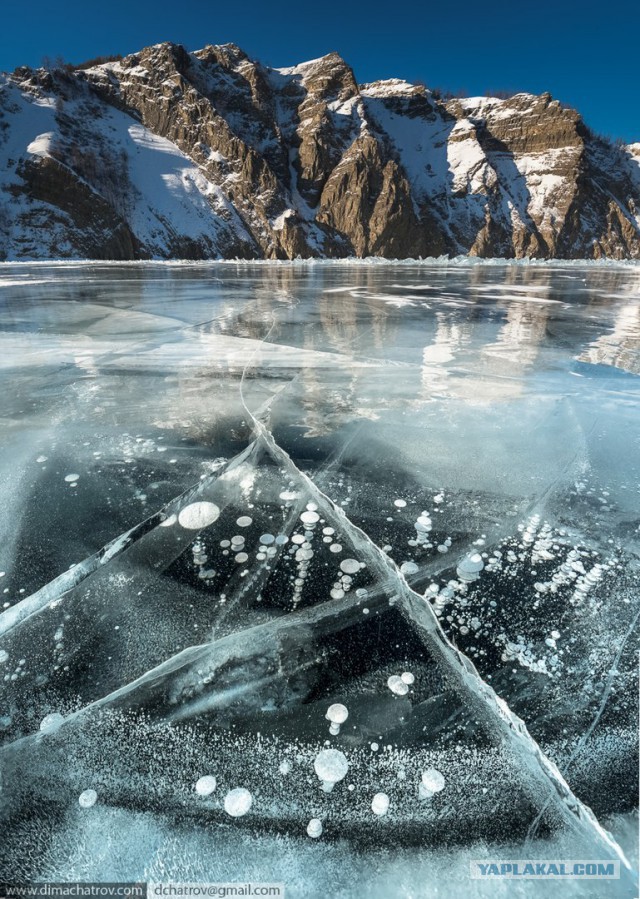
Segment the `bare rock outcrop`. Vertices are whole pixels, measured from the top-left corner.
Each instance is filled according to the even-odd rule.
[[[640,258],[640,144],[623,147],[596,136],[575,112],[547,95],[518,94],[508,99],[482,97],[441,102],[428,88],[394,79],[359,86],[349,65],[336,53],[286,69],[272,69],[252,60],[236,45],[209,46],[192,53],[166,42],[121,59],[87,67],[64,66],[50,71],[22,68],[0,78],[0,259],[50,258],[269,258],[372,256],[400,258],[466,254],[514,258]]]

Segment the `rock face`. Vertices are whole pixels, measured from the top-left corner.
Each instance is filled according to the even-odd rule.
[[[87,68],[21,69],[0,78],[0,259],[77,258],[122,259],[167,258],[268,258],[375,256],[398,258],[467,254],[487,257],[640,258],[640,145],[617,146],[591,133],[576,112],[543,95],[518,94],[509,99],[480,97],[443,103],[422,86],[394,80],[358,85],[349,66],[335,53],[289,69],[270,69],[250,59],[236,45],[209,46],[192,54],[174,44],[160,44],[120,60]]]

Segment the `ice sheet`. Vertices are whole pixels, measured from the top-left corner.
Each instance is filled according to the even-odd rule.
[[[10,841],[1,863],[44,876],[32,863],[33,839],[43,833],[59,871],[59,838],[84,789],[96,789],[101,810],[123,806],[150,826],[165,813],[229,825],[223,802],[227,791],[241,786],[253,793],[252,809],[231,828],[229,853],[251,841],[252,827],[305,844],[308,820],[323,819],[322,841],[344,839],[369,854],[400,841],[444,852],[461,843],[545,840],[559,852],[621,855],[582,800],[602,816],[632,808],[637,729],[635,706],[638,574],[637,423],[637,272],[628,266],[230,265],[182,266],[4,266],[2,418],[5,426],[5,609],[0,618],[0,713],[7,821],[41,806],[30,832]],[[323,791],[313,762],[327,745],[345,753],[348,777]],[[210,799],[194,802],[194,783],[208,773],[219,781]],[[334,733],[324,715],[337,702],[350,714]],[[445,789],[419,798],[423,772],[430,786],[444,773]],[[390,799],[387,814],[372,813],[371,798],[382,790]]]

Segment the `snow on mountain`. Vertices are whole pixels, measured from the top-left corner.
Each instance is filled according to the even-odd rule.
[[[479,256],[589,258],[640,258],[640,143],[621,148],[593,135],[575,111],[566,109],[548,95],[518,94],[508,99],[482,97],[441,101],[427,88],[394,78],[359,86],[349,66],[335,53],[288,68],[266,68],[234,45],[207,46],[194,54],[167,42],[92,68],[21,69],[0,78],[0,258],[268,258],[368,256],[406,257],[466,253]]]

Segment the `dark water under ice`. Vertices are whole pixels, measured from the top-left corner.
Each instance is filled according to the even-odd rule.
[[[73,264],[0,266],[0,573],[0,812],[3,818],[0,880],[148,880],[285,882],[290,896],[325,896],[546,895],[541,885],[469,881],[469,858],[618,859],[621,881],[563,882],[561,896],[632,896],[638,788],[637,641],[640,529],[640,269],[631,265],[467,264]]]

